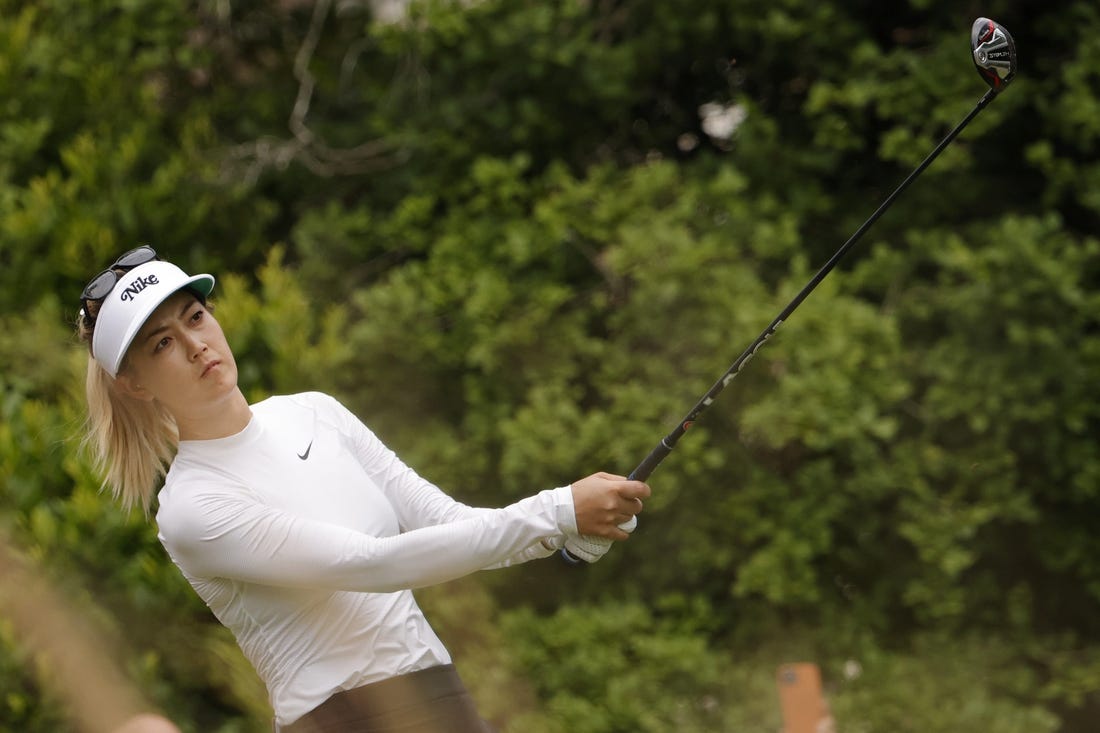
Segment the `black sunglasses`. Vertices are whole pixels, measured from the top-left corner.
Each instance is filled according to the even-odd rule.
[[[151,246],[144,245],[128,251],[122,255],[107,269],[95,276],[85,287],[81,296],[81,314],[84,319],[85,326],[90,328],[94,324],[99,304],[114,288],[123,273],[138,266],[158,259],[155,251]]]

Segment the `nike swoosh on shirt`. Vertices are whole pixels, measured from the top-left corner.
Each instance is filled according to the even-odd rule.
[[[308,459],[312,445],[312,440],[303,454],[298,454],[299,459],[304,460]]]

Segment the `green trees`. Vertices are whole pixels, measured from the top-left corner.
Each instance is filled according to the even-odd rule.
[[[467,501],[494,505],[601,468],[628,473],[877,204],[985,92],[968,61],[969,16],[952,3],[928,1],[887,9],[878,4],[689,0],[679,3],[417,3],[396,23],[374,16],[366,3],[0,2],[0,417],[3,518],[20,545],[93,613],[138,687],[190,731],[265,730],[263,692],[227,637],[171,566],[146,521],[113,508],[78,448],[83,356],[67,334],[80,286],[119,251],[142,240],[184,265],[218,274],[218,315],[236,348],[249,395],[323,388],[340,395],[417,470]],[[654,492],[635,537],[583,572],[550,561],[485,575],[421,595],[486,712],[509,731],[775,731],[774,666],[798,658],[821,663],[840,731],[1090,731],[1099,712],[1100,550],[1092,516],[1100,490],[1098,415],[1097,67],[1100,10],[1065,1],[1036,8],[1001,2],[981,10],[1011,29],[1021,53],[1021,74],[928,171],[757,356],[651,478]],[[41,687],[16,633],[0,626],[0,728],[56,731],[65,712]]]

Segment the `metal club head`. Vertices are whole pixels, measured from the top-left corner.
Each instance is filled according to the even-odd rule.
[[[1001,92],[1015,76],[1017,68],[1016,48],[1012,37],[1004,27],[987,18],[979,18],[973,23],[971,43],[974,62],[978,72],[990,87],[996,92]]]

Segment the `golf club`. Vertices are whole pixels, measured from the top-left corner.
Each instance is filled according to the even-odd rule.
[[[956,137],[1014,78],[1018,66],[1014,41],[1006,29],[990,19],[978,18],[972,25],[971,46],[973,60],[979,74],[990,87],[976,105],[966,116],[902,182],[878,208],[849,238],[779,314],[744,351],[715,384],[711,387],[672,431],[662,439],[632,472],[628,478],[645,481],[673,449],[676,444],[704,410],[710,406],[721,391],[732,381],[763,345],[834,268],[841,259],[893,203],[904,190],[925,170]],[[570,551],[572,540],[567,540],[561,552],[562,558],[571,564],[582,564],[583,560]]]

